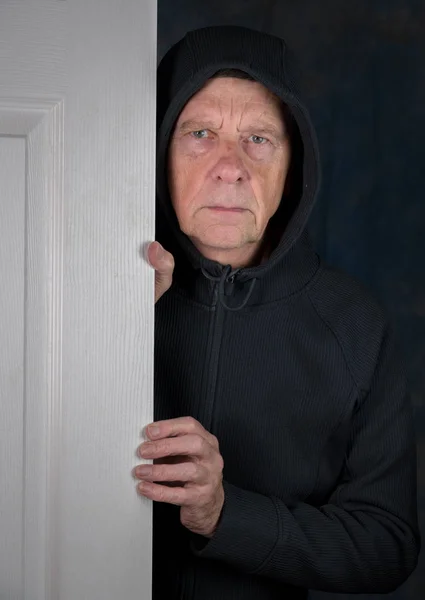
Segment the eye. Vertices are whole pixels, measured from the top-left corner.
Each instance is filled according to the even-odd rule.
[[[199,130],[191,132],[191,135],[197,139],[203,139],[207,137],[208,135],[208,131],[205,129],[201,130]]]
[[[254,144],[258,145],[262,145],[269,141],[265,138],[257,135],[253,135],[249,138]]]

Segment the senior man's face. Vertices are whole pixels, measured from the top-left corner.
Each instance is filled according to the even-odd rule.
[[[235,268],[250,264],[258,253],[267,225],[280,203],[289,167],[291,148],[279,100],[260,83],[233,78],[217,78],[209,81],[185,106],[177,121],[170,145],[168,174],[171,199],[182,231],[187,234],[204,256]]]

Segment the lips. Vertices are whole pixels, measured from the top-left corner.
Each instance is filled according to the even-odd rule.
[[[211,210],[221,212],[229,212],[240,213],[245,211],[246,209],[235,207],[224,207],[219,206],[215,207],[207,207]]]

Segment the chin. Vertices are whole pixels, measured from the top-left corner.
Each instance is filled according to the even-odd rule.
[[[246,243],[245,237],[239,232],[231,232],[225,231],[223,232],[217,231],[212,232],[199,236],[198,240],[202,246],[224,250],[232,250],[243,247]]]

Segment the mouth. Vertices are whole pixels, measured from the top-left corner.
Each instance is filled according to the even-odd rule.
[[[234,207],[224,207],[219,206],[215,207],[207,207],[208,209],[216,212],[235,213],[241,213],[245,211],[246,209]]]

